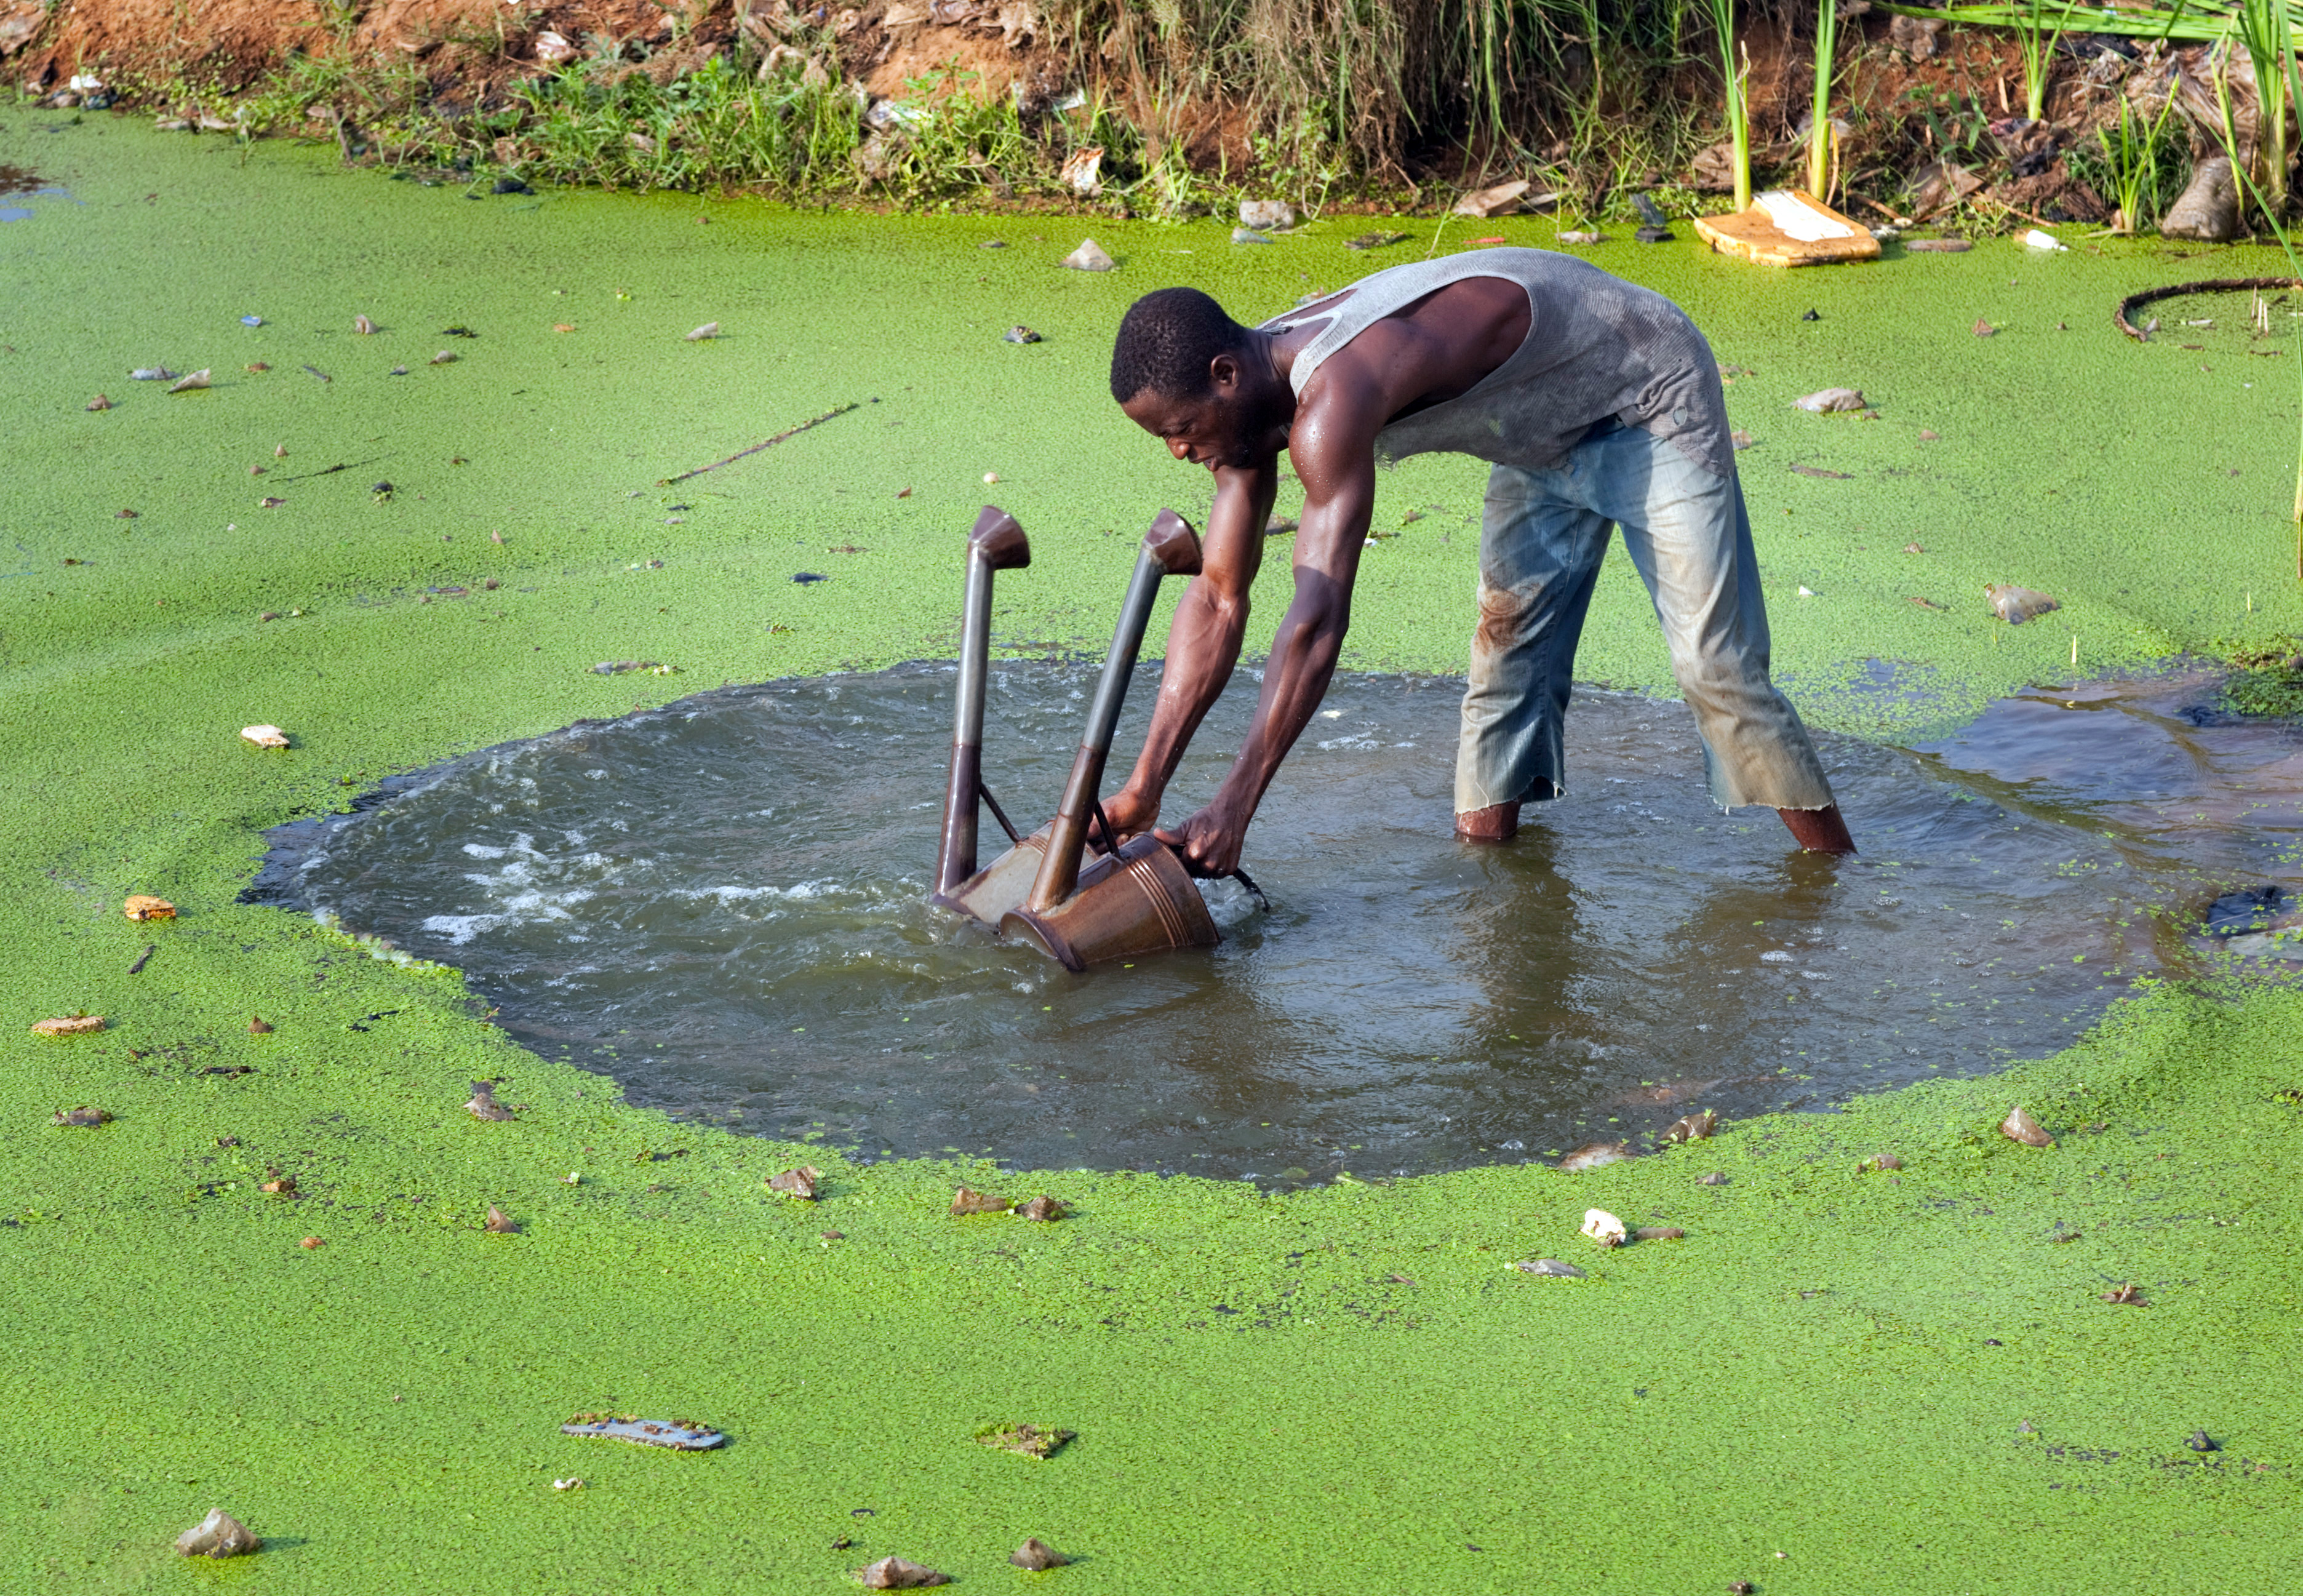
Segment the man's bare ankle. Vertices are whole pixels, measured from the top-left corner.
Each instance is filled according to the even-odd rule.
[[[1459,840],[1498,844],[1510,840],[1518,829],[1521,803],[1514,801],[1456,814],[1455,833]]]

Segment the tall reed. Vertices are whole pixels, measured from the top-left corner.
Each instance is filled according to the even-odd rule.
[[[1836,0],[1819,0],[1815,52],[1815,77],[1809,140],[1808,190],[1818,201],[1826,199],[1829,192],[1831,142],[1830,95],[1835,73],[1837,13]]]
[[[1734,208],[1740,213],[1751,206],[1750,139],[1748,89],[1750,71],[1748,47],[1739,70],[1734,36],[1734,0],[1708,0],[1717,43],[1723,79],[1723,97],[1732,151]]]
[[[2292,21],[2286,0],[2240,0],[2231,22],[2254,69],[2258,106],[2258,137],[2264,159],[2266,214],[2283,218],[2288,197],[2288,119],[2290,106],[2303,101],[2303,95],[2297,92]],[[2227,84],[2218,77],[2219,92],[2227,97]],[[2242,163],[2233,155],[2235,168]]]

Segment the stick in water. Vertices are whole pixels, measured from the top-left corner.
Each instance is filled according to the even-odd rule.
[[[768,448],[836,417],[858,408],[855,402],[848,402],[838,406],[765,440],[704,467],[659,480],[658,486],[668,486],[709,472]]]

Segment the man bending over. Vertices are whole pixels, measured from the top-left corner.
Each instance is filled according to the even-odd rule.
[[[1295,596],[1277,630],[1257,709],[1241,751],[1211,804],[1161,837],[1180,845],[1194,869],[1219,876],[1237,866],[1244,834],[1273,775],[1323,697],[1349,624],[1351,594],[1371,519],[1377,461],[1442,450],[1489,460],[1478,600],[1455,778],[1456,834],[1495,843],[1514,836],[1523,803],[1556,798],[1565,786],[1561,731],[1578,642],[1611,528],[1618,526],[1667,638],[1675,677],[1697,721],[1715,802],[1776,807],[1802,849],[1841,854],[1854,849],[1806,729],[1768,678],[1769,631],[1716,365],[1708,343],[1676,305],[1573,258],[1536,249],[1497,249],[1394,267],[1257,328],[1237,325],[1209,295],[1178,287],[1145,295],[1124,317],[1113,355],[1110,388],[1124,411],[1182,460],[1207,467],[1218,485],[1203,541],[1204,562],[1176,614],[1151,731],[1129,782],[1104,806],[1122,834],[1156,824],[1165,785],[1236,663],[1286,448],[1306,497],[1295,546]]]

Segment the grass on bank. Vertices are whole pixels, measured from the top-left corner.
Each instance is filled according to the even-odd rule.
[[[1785,126],[1755,126],[1749,48],[1737,45],[1734,0],[1364,0],[1336,7],[1287,0],[1181,0],[1157,19],[1121,0],[1081,0],[1042,19],[1075,93],[991,92],[954,62],[914,80],[895,101],[873,103],[846,76],[833,25],[785,11],[773,31],[741,30],[721,53],[699,65],[682,30],[659,47],[587,35],[585,57],[538,71],[504,26],[446,42],[523,71],[475,106],[445,99],[421,61],[359,59],[347,31],[237,98],[177,84],[122,82],[134,99],[209,111],[251,136],[288,134],[338,143],[347,156],[408,168],[640,190],[746,190],[789,199],[932,206],[966,199],[1078,207],[1064,163],[1089,148],[1102,151],[1099,208],[1159,218],[1196,215],[1250,193],[1285,193],[1315,214],[1334,202],[1375,201],[1425,210],[1501,172],[1530,176],[1592,219],[1627,214],[1632,191],[1668,190],[1700,150],[1725,139],[1734,149],[1735,205],[1747,204],[1755,144],[1776,156],[1764,179],[1830,185],[1834,158],[1848,162],[1835,186],[1885,202],[1905,198],[1910,169],[1940,158],[1987,169],[1998,159],[1981,99],[1961,108],[1916,84],[1891,108],[1830,101],[1861,56],[1890,46],[1843,38],[1835,3],[1818,6],[1807,148],[1793,150]],[[2056,38],[2076,25],[2068,10],[2029,0],[2023,5],[1965,10],[2036,45],[2024,56],[2027,103],[2043,97]],[[2107,164],[2160,170],[2173,142],[2157,142],[2160,114],[2136,160],[2124,126]],[[2195,13],[2179,7],[2117,31],[2182,39],[2198,30]],[[2154,209],[2143,184],[2121,208],[2130,226]],[[2088,139],[2073,169],[2104,166]],[[1219,141],[1207,129],[1219,112],[1231,131]],[[1716,204],[1687,191],[1680,209]]]

